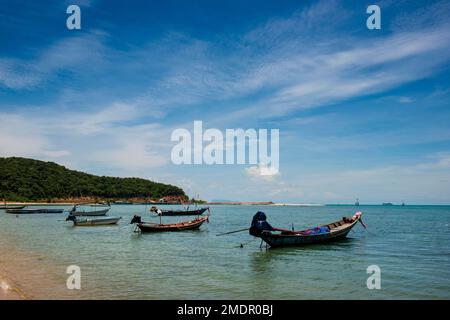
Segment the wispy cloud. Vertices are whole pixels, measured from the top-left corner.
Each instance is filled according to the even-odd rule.
[[[133,106],[116,103],[111,106],[103,108],[95,112],[88,114],[80,112],[61,112],[53,115],[33,113],[19,114],[0,113],[0,118],[4,121],[0,130],[0,156],[23,156],[68,163],[77,168],[94,167],[102,167],[108,170],[115,169],[130,174],[142,172],[146,169],[167,164],[170,159],[170,147],[165,141],[169,141],[171,129],[157,123],[137,124],[124,124],[123,121],[135,118],[138,114],[133,111]]]
[[[200,181],[197,171],[183,168],[184,184],[204,194],[218,190],[227,193],[225,183],[215,183],[213,172],[223,174],[218,181],[230,181],[229,197],[235,200],[236,184],[248,190],[248,197],[273,196],[275,200],[306,198],[310,201],[324,201],[353,198],[356,189],[362,187],[361,196],[388,193],[399,197],[422,175],[428,187],[443,199],[449,199],[448,194],[437,189],[442,185],[435,170],[447,170],[445,157],[413,167],[407,162],[410,173],[395,165],[373,159],[361,152],[423,144],[434,150],[449,148],[450,132],[447,125],[448,114],[443,109],[448,100],[448,82],[429,88],[419,85],[415,89],[401,90],[421,79],[435,79],[448,72],[450,57],[450,5],[444,1],[427,4],[423,9],[391,1],[382,2],[383,10],[393,10],[391,22],[383,21],[383,31],[375,32],[366,31],[361,14],[343,2],[326,0],[306,5],[290,15],[286,14],[236,26],[228,34],[198,33],[189,28],[144,34],[141,30],[126,26],[118,33],[87,29],[77,33],[58,34],[41,45],[21,43],[16,55],[11,55],[12,50],[0,53],[0,156],[18,155],[58,161],[79,169],[148,176],[147,171],[176,182],[183,179],[170,164],[170,134],[173,128],[191,128],[193,120],[202,120],[208,128],[257,128],[267,124],[281,128],[281,160],[282,175],[263,175],[259,166],[234,169],[223,167],[210,168]],[[298,159],[327,154],[326,162],[332,163],[339,152],[350,151],[371,163],[366,171],[335,168],[336,172],[300,175]],[[37,19],[37,14],[15,18],[8,14],[3,16],[8,25],[16,25],[23,31],[32,24],[26,18]],[[370,108],[349,115],[342,112],[349,104],[370,99]],[[375,103],[380,95],[394,108],[381,113],[383,103]],[[380,187],[384,179],[396,186],[383,192]],[[419,188],[411,187],[410,197],[419,196]],[[393,115],[394,110],[408,108],[408,113]],[[95,21],[108,31],[109,21]],[[435,117],[430,116],[431,108],[442,113]],[[95,7],[95,3],[84,1],[80,5]],[[423,150],[422,155],[435,151]]]
[[[371,37],[370,33],[363,37],[349,36],[340,29],[351,14],[342,14],[338,20],[331,19],[339,3],[332,1],[323,1],[288,18],[274,19],[261,26],[249,31],[241,37],[225,39],[227,54],[220,54],[216,42],[195,39],[177,34],[171,36],[160,43],[151,44],[136,56],[154,56],[155,49],[167,45],[176,50],[176,57],[166,51],[157,62],[166,67],[162,77],[154,81],[147,95],[157,104],[167,100],[166,107],[173,108],[208,104],[209,110],[214,111],[218,102],[221,107],[225,101],[229,109],[227,115],[221,118],[222,122],[252,117],[257,119],[283,116],[299,110],[324,106],[363,96],[382,93],[437,73],[450,57],[450,34],[449,21],[444,19],[437,23],[415,30],[397,30],[383,37]],[[320,28],[330,28],[329,33],[311,31]],[[323,21],[332,21],[331,26]]]
[[[60,72],[68,72],[79,75],[86,70],[92,71],[96,68],[100,68],[103,61],[103,56],[105,49],[101,41],[105,33],[96,31],[82,36],[69,37],[58,41],[32,59],[0,58],[0,84],[8,88],[17,90],[34,88],[44,82],[50,80]]]
[[[432,203],[446,203],[450,196],[450,159],[448,154],[439,154],[430,156],[429,160],[411,164],[368,167],[364,169],[339,170],[303,173],[299,171],[272,181],[258,180],[250,180],[251,192],[246,193],[246,200],[261,201],[265,200],[299,202],[334,203],[353,203],[357,197],[364,203],[371,203],[378,204],[382,202],[400,203],[405,200],[409,204]]]
[[[230,113],[224,118],[232,120],[245,117],[266,118],[282,116],[298,110],[333,104],[349,99],[387,91],[406,83],[427,77],[436,72],[450,57],[450,41],[449,21],[444,19],[425,28],[411,30],[397,30],[388,36],[375,38],[368,34],[363,37],[349,36],[341,29],[353,15],[336,1],[322,1],[297,12],[288,18],[276,18],[237,37],[226,38],[219,43],[213,40],[201,40],[178,33],[171,33],[162,40],[150,42],[142,47],[120,50],[105,46],[105,33],[98,32],[61,40],[30,61],[5,58],[0,59],[0,83],[9,88],[18,89],[33,87],[62,71],[110,79],[114,86],[120,86],[114,79],[128,78],[133,74],[138,84],[139,92],[133,91],[134,98],[142,101],[141,111],[146,112],[145,104],[165,111],[164,115],[175,109],[208,104],[210,110],[216,110],[215,104],[227,102]],[[226,54],[222,54],[220,48],[224,44],[227,48]],[[337,9],[340,13],[339,18],[335,19]]]

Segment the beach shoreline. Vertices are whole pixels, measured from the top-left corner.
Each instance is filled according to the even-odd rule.
[[[6,275],[6,271],[2,268],[0,271],[0,300],[28,300],[31,298],[22,290],[20,285],[18,285],[16,279],[11,279],[10,275]]]
[[[65,275],[64,270],[54,261],[45,255],[45,253],[32,251],[16,246],[10,242],[11,238],[7,237],[0,237],[0,300],[19,300],[52,299],[63,299],[71,293],[65,294]]]
[[[9,257],[14,256],[18,257],[22,255],[15,249],[2,243],[0,250],[0,256],[1,254],[0,263],[0,300],[28,300],[32,297],[24,291],[22,284],[18,281],[24,277],[20,272],[14,272],[15,267],[16,263]]]
[[[269,201],[261,201],[257,202],[249,201],[251,202],[241,201],[231,201],[229,202],[206,202],[198,205],[235,205],[250,206],[254,205],[269,206],[324,206],[323,204],[307,203],[280,203]],[[94,202],[89,202],[75,201],[69,202],[65,201],[59,202],[58,201],[52,202],[15,202],[7,201],[0,204],[4,204],[14,206],[23,206],[21,205],[30,206],[72,206],[76,204],[87,205],[94,204]],[[134,203],[127,203],[127,205],[187,205],[183,203],[169,203],[138,202]],[[117,204],[111,203],[111,205],[121,205]],[[195,204],[188,204],[193,205]]]

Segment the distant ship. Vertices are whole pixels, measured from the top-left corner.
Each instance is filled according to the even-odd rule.
[[[402,200],[402,206],[405,206],[405,204]]]
[[[382,203],[383,206],[393,206],[393,204],[391,203]]]
[[[355,206],[359,206],[360,205],[359,200],[359,198],[357,198],[355,204]]]

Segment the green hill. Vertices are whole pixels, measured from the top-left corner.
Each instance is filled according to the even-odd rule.
[[[137,178],[124,178],[97,176],[68,169],[55,163],[23,158],[12,157],[10,158],[0,158],[0,199],[5,199],[11,201],[48,201],[54,199],[65,199],[86,197],[106,199],[116,199],[145,198],[158,199],[165,196],[186,196],[181,188],[171,185],[153,182],[148,180]]]

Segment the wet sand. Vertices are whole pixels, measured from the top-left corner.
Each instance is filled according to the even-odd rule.
[[[23,291],[15,282],[8,278],[3,270],[0,270],[0,300],[20,300],[29,299],[28,297]]]
[[[71,293],[66,288],[66,275],[64,269],[48,260],[40,254],[24,251],[11,245],[5,244],[5,239],[0,239],[0,300],[17,300],[40,299],[65,299],[70,298]]]
[[[26,294],[21,286],[17,280],[20,276],[19,274],[11,272],[14,268],[13,261],[9,258],[13,253],[9,250],[3,245],[2,245],[0,249],[0,300],[22,300],[31,298]]]

